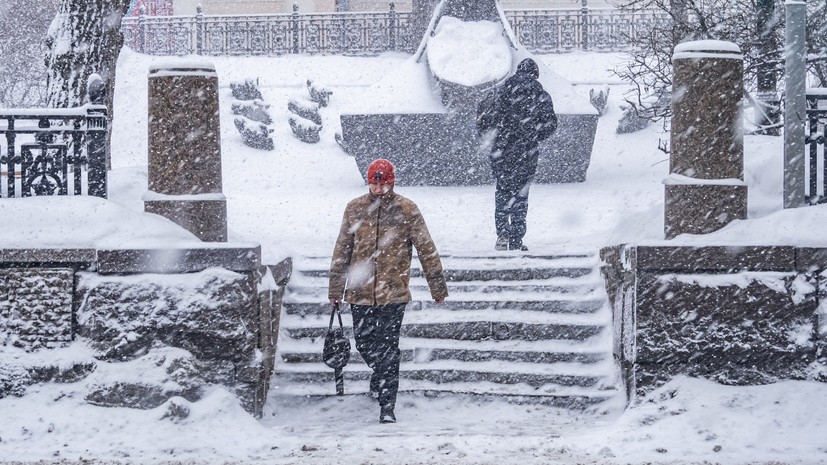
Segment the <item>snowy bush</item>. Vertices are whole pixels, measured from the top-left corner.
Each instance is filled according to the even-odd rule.
[[[618,121],[618,125],[616,131],[617,134],[625,134],[639,131],[647,127],[650,121],[647,117],[639,116],[634,107],[628,105],[620,106],[623,111],[622,118]]]
[[[233,97],[237,100],[247,101],[248,100],[262,100],[262,96],[258,88],[256,83],[249,79],[241,83],[231,83],[230,85]]]
[[[333,92],[326,87],[319,84],[308,78],[307,82],[307,86],[310,96],[311,100],[317,103],[322,107],[326,107],[329,103],[330,97]]]
[[[319,110],[319,104],[315,102],[306,100],[305,99],[291,98],[288,103],[288,109],[290,112],[303,118],[309,120],[318,125],[322,126],[322,119]]]
[[[242,117],[234,120],[235,125],[241,135],[245,145],[258,149],[270,151],[274,149],[274,143],[270,135],[273,131],[267,125],[255,122],[248,127],[247,121],[252,121]]]
[[[290,126],[295,136],[301,141],[309,143],[316,143],[321,139],[319,134],[322,126],[318,125],[313,122],[303,118],[295,116],[289,116],[289,122]]]
[[[256,83],[249,78],[242,83],[230,83],[234,100],[231,105],[232,112],[238,117],[233,121],[242,137],[244,144],[250,147],[262,150],[273,150],[275,146],[270,134],[275,131],[269,127],[273,121],[268,111],[269,107],[264,101]]]
[[[233,114],[246,117],[248,119],[267,125],[272,124],[272,119],[268,112],[269,105],[258,99],[257,100],[247,101],[238,101],[232,103],[231,107]]]
[[[595,92],[595,89],[590,89],[589,94],[591,104],[597,109],[599,115],[601,116],[605,114],[607,110],[608,97],[610,90],[608,87]]]

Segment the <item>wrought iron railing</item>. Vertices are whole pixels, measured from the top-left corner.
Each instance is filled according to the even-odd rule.
[[[646,34],[655,26],[669,21],[668,17],[661,13],[640,11],[632,13],[613,9],[575,9],[570,10],[510,10],[505,13],[519,42],[533,53],[556,53],[580,50],[603,51],[607,52],[629,50],[632,46],[633,40],[642,34]]]
[[[805,143],[808,147],[807,153],[808,163],[808,188],[807,203],[812,204],[827,203],[827,158],[825,158],[825,132],[827,128],[827,93],[820,89],[809,89],[807,95],[807,127]],[[821,173],[817,170],[820,164],[822,168]]]
[[[345,13],[301,14],[295,4],[293,14],[234,16],[205,16],[200,11],[194,16],[142,17],[124,18],[122,28],[126,43],[136,51],[154,55],[205,55],[222,56],[245,55],[321,54],[372,55],[387,51],[413,52],[422,37],[413,37],[411,12],[396,12],[391,2],[389,11],[376,13]],[[612,9],[507,10],[506,16],[521,43],[533,53],[555,53],[576,50],[618,51],[630,48],[631,38],[647,33],[654,25],[669,20],[663,13],[647,12],[628,12]]]
[[[90,104],[78,108],[62,109],[0,109],[0,136],[5,142],[0,148],[0,197],[25,197],[47,195],[88,195],[107,198],[106,143],[107,120],[106,107],[103,103],[103,83],[97,78],[90,86]]]

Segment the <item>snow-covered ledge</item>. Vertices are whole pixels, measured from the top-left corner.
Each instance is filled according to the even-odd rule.
[[[250,413],[260,415],[274,364],[281,300],[292,266],[289,258],[271,266],[262,266],[260,244],[248,242],[203,242],[179,226],[157,215],[129,210],[112,201],[86,196],[1,199],[0,215],[15,219],[15,228],[0,229],[0,313],[0,342],[31,352],[79,343],[89,348],[94,357],[68,367],[50,365],[48,356],[44,366],[26,368],[12,383],[0,384],[0,397],[45,380],[26,373],[46,373],[61,379],[82,379],[113,364],[147,365],[147,376],[129,377],[130,370],[121,370],[125,375],[91,387],[84,400],[97,405],[152,409],[167,404],[175,416],[183,413],[171,398],[198,399],[214,384],[222,385],[235,394]],[[159,360],[180,368],[171,374]]]

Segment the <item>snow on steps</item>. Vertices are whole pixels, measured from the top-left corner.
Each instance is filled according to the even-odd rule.
[[[504,254],[500,256],[466,257],[442,257],[451,296],[441,305],[433,303],[416,258],[413,262],[411,285],[413,301],[407,306],[400,345],[402,356],[400,391],[422,392],[427,396],[466,395],[481,399],[501,399],[519,403],[538,403],[581,409],[618,397],[617,370],[612,355],[611,317],[596,255],[547,256]],[[322,397],[335,394],[332,371],[321,362],[321,345],[329,320],[327,293],[328,257],[306,257],[294,260],[295,271],[285,294],[278,347],[279,356],[271,392],[275,395]],[[370,371],[354,348],[349,365],[345,369],[345,389],[350,395],[367,393]],[[353,338],[346,304],[343,318],[348,335]]]

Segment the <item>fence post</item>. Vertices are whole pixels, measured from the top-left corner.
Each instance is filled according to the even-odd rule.
[[[790,1],[785,4],[786,12],[785,51],[785,94],[784,117],[784,167],[783,200],[784,208],[794,208],[806,205],[805,194],[805,136],[806,97],[806,4],[802,1]]]
[[[581,40],[581,46],[583,51],[587,51],[589,48],[589,15],[588,0],[581,0],[580,18]]]
[[[146,27],[145,22],[146,12],[145,8],[142,4],[139,8],[138,28],[139,34],[139,47],[141,53],[146,53],[145,46],[146,48]]]
[[[294,1],[293,8],[293,12],[291,18],[292,38],[293,42],[292,51],[293,54],[299,54],[299,12],[298,14],[299,7],[298,3]]]
[[[88,164],[88,184],[87,195],[107,198],[108,186],[107,157],[107,111],[105,103],[105,84],[99,75],[91,74],[87,84],[87,92],[90,103],[87,107],[87,136],[86,141]]]
[[[389,2],[389,7],[388,28],[389,32],[388,51],[395,51],[396,49],[397,30],[396,19],[397,14],[396,14],[394,2]]]
[[[16,138],[15,127],[15,119],[11,116],[7,121],[7,128],[8,132],[6,133],[7,145],[7,152],[6,161],[8,181],[8,187],[7,196],[10,198],[15,197],[15,165],[20,162],[16,150],[16,146],[15,142]]]
[[[203,47],[204,23],[203,6],[199,3],[196,8],[196,27],[195,31],[196,37],[196,46],[195,55],[201,55],[202,53]]]

